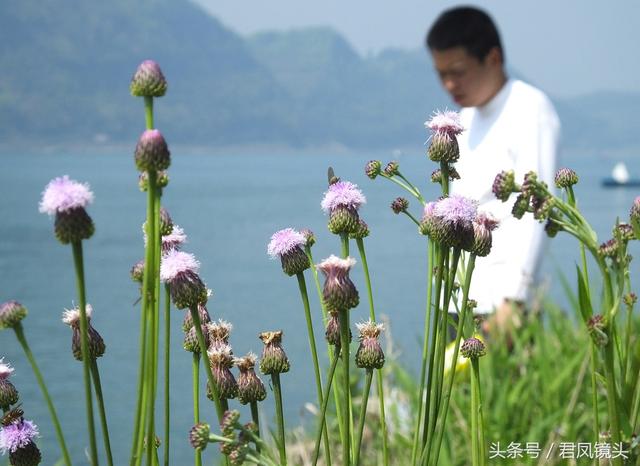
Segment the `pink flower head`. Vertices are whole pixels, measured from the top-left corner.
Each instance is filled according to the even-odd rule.
[[[355,259],[349,257],[345,259],[340,258],[334,255],[332,255],[317,265],[317,268],[323,272],[327,278],[327,280],[332,280],[339,279],[347,275],[350,270],[356,263]]]
[[[423,215],[422,220],[428,219],[434,216],[435,206],[436,206],[436,202],[429,202],[425,204],[423,211]]]
[[[62,316],[62,322],[72,327],[79,327],[81,313],[80,312],[80,308],[76,306],[72,309],[65,309]],[[87,303],[85,307],[86,316],[88,321],[90,321],[92,314],[92,306]]]
[[[186,243],[187,237],[182,228],[177,225],[173,225],[172,232],[168,235],[162,236],[162,250],[164,254],[168,253],[171,250],[178,250],[182,244]]]
[[[180,275],[186,273],[195,274],[199,269],[200,264],[193,254],[175,250],[172,250],[162,257],[160,271],[160,277],[163,282],[170,282],[176,279]]]
[[[291,228],[286,228],[276,232],[271,236],[271,240],[267,249],[268,254],[273,258],[280,257],[291,252],[295,249],[305,245],[306,239],[304,235]]]
[[[9,363],[4,363],[4,358],[0,358],[0,381],[8,379],[14,371],[14,370]]]
[[[26,447],[33,442],[33,439],[39,436],[38,427],[31,421],[25,420],[21,420],[15,423],[4,426],[0,432],[0,450],[4,455],[8,452],[14,453],[20,448]]]
[[[345,207],[352,210],[358,210],[360,206],[366,202],[366,198],[360,190],[357,185],[347,181],[339,181],[330,185],[328,190],[325,194],[321,204],[322,209],[328,214],[338,207]]]
[[[56,178],[50,181],[43,192],[41,201],[39,205],[39,211],[51,215],[82,207],[86,207],[89,203],[93,202],[94,196],[87,183],[80,183],[70,179],[67,175]]]
[[[434,215],[441,219],[445,223],[458,226],[463,225],[470,225],[476,217],[477,213],[477,201],[469,199],[465,197],[457,195],[453,195],[439,200],[434,207]]]
[[[354,258],[348,257],[345,260],[332,255],[316,266],[324,273],[326,278],[323,290],[323,298],[325,303],[330,310],[343,311],[356,307],[359,302],[359,296],[354,284],[349,277],[348,273],[356,262]]]
[[[436,136],[446,136],[450,137],[458,135],[463,132],[464,129],[460,121],[460,117],[458,113],[454,111],[444,110],[446,111],[436,111],[430,120],[425,122],[425,127],[429,128]]]

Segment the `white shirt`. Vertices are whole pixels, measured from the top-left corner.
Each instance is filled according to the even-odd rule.
[[[460,149],[460,158],[455,166],[461,178],[452,183],[451,193],[462,195],[479,201],[478,211],[490,212],[501,223],[493,233],[492,249],[488,257],[477,257],[469,297],[477,301],[476,313],[490,312],[506,298],[526,301],[530,296],[536,278],[545,239],[544,224],[537,222],[529,212],[520,220],[513,217],[511,211],[517,194],[512,194],[506,203],[496,199],[491,189],[496,174],[504,170],[514,170],[516,183],[521,184],[525,173],[532,170],[553,190],[560,130],[560,123],[554,108],[544,93],[530,85],[518,80],[509,79],[496,95],[485,106],[465,108],[461,112],[461,121],[465,130],[458,138]]]

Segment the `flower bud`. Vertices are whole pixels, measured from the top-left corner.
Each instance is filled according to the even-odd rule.
[[[266,390],[264,385],[260,379],[256,374],[254,369],[256,361],[256,355],[249,353],[245,357],[236,359],[235,363],[240,372],[238,379],[238,399],[242,405],[254,402],[263,401],[266,397]]]
[[[13,328],[17,325],[27,316],[28,312],[24,306],[17,301],[11,300],[0,305],[0,329],[9,328]]]
[[[223,435],[228,438],[233,437],[236,429],[239,425],[240,413],[236,410],[227,410],[223,415],[220,425],[221,431]]]
[[[356,229],[354,231],[350,232],[349,237],[352,239],[362,239],[366,237],[370,234],[369,228],[367,224],[364,220],[360,219],[359,220],[358,225]]]
[[[529,196],[520,193],[517,197],[512,209],[512,214],[516,219],[521,219],[524,215],[529,209]]]
[[[135,263],[132,267],[130,271],[130,275],[132,280],[141,284],[143,283],[145,261],[143,260],[139,260],[139,261]]]
[[[628,306],[630,307],[634,305],[637,301],[637,296],[635,293],[631,292],[626,294],[625,294],[623,298],[623,302]]]
[[[72,352],[75,359],[82,362],[81,333],[80,324],[81,312],[79,307],[64,310],[62,321],[71,327],[72,331]],[[85,309],[88,327],[87,330],[89,357],[92,360],[102,356],[106,350],[106,346],[103,339],[97,330],[95,330],[91,324],[91,318],[93,311],[91,304],[86,304]]]
[[[316,243],[316,239],[314,234],[312,230],[308,229],[303,229],[299,231],[305,239],[306,240],[305,245],[306,247],[310,248]]]
[[[574,185],[578,182],[578,176],[575,171],[569,168],[560,168],[556,173],[554,180],[557,187],[561,189],[570,187]]]
[[[130,85],[130,91],[133,96],[154,97],[160,97],[165,95],[167,88],[167,82],[158,64],[152,60],[144,60],[138,67],[132,78]]]
[[[203,326],[207,324],[211,321],[210,316],[206,307],[204,303],[199,303],[197,307],[198,307],[198,313],[200,321]],[[185,312],[185,316],[183,320],[182,329],[185,333],[189,331],[193,326],[193,321],[192,316],[189,310]]]
[[[430,145],[428,149],[428,155],[430,159],[435,162],[440,162],[455,163],[459,158],[460,154],[458,142],[456,137],[453,137],[445,133],[441,134],[436,133],[432,136]]]
[[[492,245],[492,232],[498,225],[498,221],[488,214],[480,213],[473,222],[473,241],[469,251],[479,257],[484,257],[490,253]]]
[[[398,214],[407,210],[409,206],[409,202],[406,198],[400,197],[399,197],[392,201],[391,206],[392,211],[396,214]]]
[[[614,227],[613,232],[614,237],[619,240],[626,243],[627,242],[635,239],[635,235],[632,226],[628,224],[624,223],[619,223]]]
[[[599,246],[598,252],[602,257],[615,258],[617,254],[619,244],[617,240],[613,239],[610,239]]]
[[[515,175],[513,170],[509,171],[503,171],[497,174],[494,180],[492,187],[492,191],[497,199],[501,200],[502,202],[506,202],[512,193],[520,191],[520,187],[516,185],[515,180]]]
[[[143,132],[139,139],[135,149],[135,160],[138,171],[157,171],[166,170],[170,165],[170,153],[166,141],[158,129],[151,129]]]
[[[587,324],[587,328],[590,335],[596,346],[603,347],[607,345],[609,340],[608,336],[606,332],[607,325],[605,320],[602,315],[594,315],[588,320]]]
[[[640,239],[640,196],[635,198],[635,199],[630,210],[630,223],[634,231],[636,239]]]
[[[173,229],[173,223],[170,214],[164,207],[160,207],[160,232],[161,236],[166,236],[171,234]]]
[[[552,217],[549,217],[545,225],[545,231],[547,235],[551,238],[556,237],[557,233],[563,230],[563,227],[556,222],[554,221]]]
[[[197,336],[196,327],[192,324],[191,328],[186,331],[183,344],[183,348],[187,351],[200,354],[202,353]],[[209,335],[207,329],[208,324],[202,324],[201,328],[203,335],[205,347],[205,351],[209,348],[210,342]]]
[[[370,160],[365,166],[365,172],[367,176],[371,179],[375,179],[377,176],[381,174],[381,162],[377,160]]]
[[[209,424],[203,423],[198,423],[191,428],[189,434],[189,441],[192,447],[197,450],[205,450],[209,442],[210,428]]]
[[[84,208],[80,207],[66,211],[56,213],[55,219],[54,230],[56,238],[63,244],[67,244],[91,238],[95,231],[95,227],[93,221]]]
[[[349,271],[356,261],[352,258],[342,259],[333,255],[318,265],[318,269],[322,271],[326,277],[323,292],[323,298],[328,309],[333,310],[345,311],[355,307],[359,304],[359,295],[355,286],[349,277]]]
[[[384,172],[386,176],[391,177],[399,174],[399,165],[397,161],[391,161],[384,167]]]
[[[167,186],[169,182],[169,177],[166,171],[162,170],[157,172],[157,185],[159,188],[163,188]],[[139,188],[142,192],[146,192],[148,189],[148,172],[144,171],[139,174]]]
[[[19,395],[17,390],[14,385],[10,382],[9,378],[14,370],[8,363],[4,363],[2,358],[0,358],[0,408],[4,412],[8,410],[12,404],[16,404],[19,399]]]
[[[431,180],[433,183],[442,184],[442,174],[441,169],[438,168],[432,172],[431,176]],[[459,174],[453,165],[448,166],[448,174],[449,180],[459,180],[460,178]]]
[[[260,363],[260,370],[263,374],[267,375],[285,373],[289,371],[290,367],[290,363],[286,354],[281,345],[283,333],[282,331],[269,331],[260,333],[259,338],[263,341],[264,345],[262,356]]]
[[[385,360],[384,353],[378,340],[380,333],[383,329],[383,324],[379,324],[369,321],[356,325],[360,333],[359,337],[360,343],[355,356],[356,367],[368,369],[379,369],[383,367]]]
[[[476,359],[485,355],[486,353],[486,348],[483,342],[476,337],[466,338],[460,348],[461,354],[465,357],[471,359]]]

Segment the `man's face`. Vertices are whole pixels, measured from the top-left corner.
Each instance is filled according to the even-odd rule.
[[[480,106],[488,102],[496,92],[496,85],[499,90],[501,75],[501,61],[498,49],[493,49],[482,62],[468,53],[462,46],[439,51],[434,49],[430,50],[436,70],[443,86],[455,102],[462,107],[471,107]]]

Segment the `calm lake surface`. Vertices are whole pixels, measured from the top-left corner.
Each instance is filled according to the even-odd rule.
[[[437,197],[436,187],[427,181],[434,166],[417,148],[416,152],[393,157],[387,153],[336,154],[326,153],[289,154],[217,155],[172,150],[171,181],[162,200],[176,223],[184,228],[189,238],[184,250],[194,253],[202,263],[201,274],[214,293],[208,307],[213,318],[223,318],[235,324],[231,340],[235,355],[263,349],[257,333],[281,328],[293,370],[282,377],[289,428],[309,418],[302,405],[316,398],[304,316],[296,279],[284,275],[278,261],[269,260],[265,249],[272,233],[284,227],[312,228],[318,241],[313,250],[316,262],[340,250],[339,239],[329,233],[319,204],[326,187],[326,169],[331,164],[340,178],[358,183],[369,200],[361,213],[373,232],[366,242],[377,314],[388,316],[396,349],[402,362],[415,370],[420,358],[420,336],[424,323],[426,243],[406,216],[395,216],[387,206],[396,196],[405,195],[396,185],[385,180],[370,181],[363,173],[364,164],[371,158],[398,159],[403,173],[421,188],[428,199]],[[138,190],[137,175],[130,150],[92,155],[80,153],[0,154],[1,195],[0,200],[0,300],[17,299],[31,310],[24,324],[25,332],[48,383],[75,462],[83,465],[83,452],[87,441],[81,366],[70,354],[71,330],[60,321],[62,311],[77,299],[70,246],[61,246],[53,236],[53,220],[38,212],[40,193],[51,178],[66,174],[77,180],[89,182],[95,194],[95,202],[88,210],[96,225],[96,235],[84,244],[88,299],[94,308],[93,326],[100,331],[107,344],[107,353],[99,361],[105,394],[116,464],[127,464],[133,420],[138,354],[139,305],[134,305],[139,289],[129,278],[130,267],[143,256],[141,225],[145,217],[146,196]],[[617,216],[626,221],[633,198],[640,193],[633,189],[601,189],[600,178],[608,175],[614,162],[594,155],[566,154],[561,164],[574,168],[581,178],[576,190],[580,206],[603,242],[607,239]],[[171,402],[172,406],[172,464],[188,464],[193,456],[186,439],[192,423],[191,398],[191,355],[182,349],[182,311],[172,312]],[[40,425],[43,464],[54,464],[58,451],[52,425],[30,368],[11,330],[0,332],[0,354],[17,369],[12,380],[19,390],[26,416]],[[550,243],[543,267],[550,295],[556,302],[567,304],[557,275],[560,268],[572,279],[578,248],[576,241],[562,233]],[[361,305],[352,312],[352,322],[367,319],[368,307],[361,269],[358,264],[353,275],[361,294]],[[311,274],[307,276],[317,340],[323,342],[321,315]],[[202,405],[203,419],[215,424],[214,408],[205,398]],[[269,419],[273,412],[271,392],[261,409]],[[633,175],[640,172],[631,155],[626,162]],[[637,284],[638,261],[632,263],[632,281]],[[415,216],[419,216],[418,203],[410,200]],[[210,458],[218,448],[212,447],[204,458]],[[359,259],[354,245],[352,255]]]

